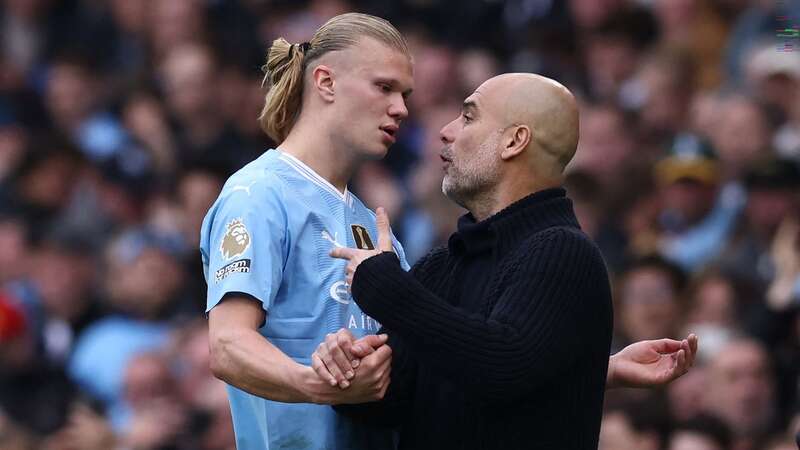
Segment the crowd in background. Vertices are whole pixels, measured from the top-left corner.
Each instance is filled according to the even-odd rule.
[[[415,90],[409,101],[410,116],[385,160],[364,165],[349,187],[370,207],[384,206],[411,262],[446,240],[462,211],[442,196],[439,129],[459,114],[462,99],[484,80],[504,71],[536,72],[561,81],[580,99],[580,147],[565,179],[582,227],[602,248],[616,292],[614,352],[637,340],[699,334],[701,351],[691,372],[662,390],[609,390],[600,438],[601,450],[790,450],[800,423],[800,75],[800,0],[307,0],[6,0],[0,4],[0,448],[61,450],[138,449],[233,449],[233,432],[224,386],[209,373],[204,283],[198,246],[200,222],[228,175],[273,146],[256,122],[264,98],[261,69],[269,43],[280,35],[295,43],[307,41],[319,25],[336,14],[357,10],[386,17],[406,35],[415,59]]]

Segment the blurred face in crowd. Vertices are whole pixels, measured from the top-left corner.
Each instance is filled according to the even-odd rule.
[[[27,237],[23,222],[12,219],[0,220],[0,283],[4,284],[9,281],[18,278],[25,272],[28,253]]]
[[[698,432],[686,430],[680,430],[673,433],[668,450],[725,450],[711,438]]]
[[[111,13],[116,24],[123,30],[128,33],[138,34],[144,31],[147,25],[148,8],[149,2],[146,0],[112,0],[110,3],[111,9]]]
[[[85,256],[73,251],[64,250],[51,246],[44,246],[35,253],[33,266],[35,270],[31,271],[31,276],[37,288],[48,314],[69,322],[77,320],[84,311],[91,299],[89,295],[94,275],[94,267],[91,260]]]
[[[185,239],[193,245],[199,245],[200,230],[204,216],[218,195],[222,187],[222,181],[216,176],[212,174],[200,171],[187,173],[181,181],[178,188],[178,193],[183,214],[184,223],[182,228]]]
[[[214,63],[208,50],[204,47],[196,45],[179,46],[169,52],[162,67],[168,104],[177,117],[183,122],[191,123],[194,118],[207,116],[214,113],[217,92],[215,88],[216,84],[216,75],[214,67]]]
[[[159,248],[149,246],[142,249],[132,251],[135,255],[119,255],[131,250],[112,249],[109,267],[110,271],[106,280],[109,293],[112,301],[117,308],[139,317],[147,319],[156,318],[168,305],[181,286],[185,275],[181,266],[177,260]],[[125,246],[117,242],[116,246]]]
[[[451,95],[457,86],[453,81],[452,76],[454,72],[455,58],[452,51],[448,47],[427,44],[417,47],[414,52],[414,74],[415,94],[408,103],[415,113],[422,111],[451,100]],[[483,78],[479,83],[487,79]]]
[[[599,439],[598,450],[613,450],[626,449],[649,450],[659,450],[659,438],[652,433],[642,432],[635,430],[626,414],[618,411],[604,414],[602,419]]]
[[[333,103],[329,114],[331,139],[338,148],[355,150],[361,158],[372,160],[383,158],[396,139],[401,122],[408,116],[406,101],[414,86],[412,63],[409,56],[372,38],[362,38],[357,44],[343,50],[325,54],[318,61],[331,71],[330,85],[322,95],[331,95],[325,100]]]
[[[726,100],[720,110],[721,116],[716,129],[712,136],[715,148],[718,152],[721,161],[728,172],[734,175],[738,174],[746,167],[762,156],[767,149],[769,144],[770,131],[763,113],[753,102],[740,98]]]
[[[578,168],[593,175],[600,181],[605,183],[618,178],[620,167],[624,166],[633,152],[633,141],[621,115],[613,109],[604,107],[584,107],[581,112],[579,148],[573,161],[569,167]]]
[[[731,343],[722,349],[711,362],[708,371],[708,380],[706,398],[706,407],[709,412],[724,420],[736,434],[745,435],[758,432],[767,426],[773,415],[773,383],[771,370],[765,350],[753,340],[740,340]]]
[[[46,99],[46,105],[55,122],[61,127],[70,130],[88,117],[96,101],[96,90],[86,70],[79,66],[71,63],[58,63],[51,67],[47,82]]]
[[[682,75],[681,59],[672,58],[667,55],[662,55],[648,61],[639,72],[638,77],[646,92],[646,96],[644,104],[640,111],[642,125],[646,130],[654,132],[669,133],[680,131],[684,124],[688,107],[688,92],[690,88]]]
[[[706,368],[696,364],[688,373],[674,381],[667,386],[667,392],[671,416],[680,421],[690,420],[699,414],[703,411],[703,398],[706,387]]]
[[[55,152],[38,163],[20,181],[19,190],[26,201],[46,209],[57,209],[63,206],[70,197],[76,180],[81,168],[75,160],[66,154]]]
[[[623,5],[623,0],[569,0],[569,8],[575,21],[580,28],[590,28],[598,26]]]
[[[800,207],[800,194],[789,189],[782,189],[754,188],[749,191],[748,196],[748,201],[745,212],[749,224],[755,232],[764,237],[768,238],[773,235],[784,218]]]
[[[622,289],[621,301],[622,305],[622,326],[625,334],[632,341],[661,338],[673,336],[679,316],[677,294],[668,274],[655,267],[643,267],[635,269],[625,277]]]
[[[681,179],[662,187],[661,192],[664,212],[676,216],[683,225],[692,225],[697,223],[707,215],[714,205],[717,191],[717,186],[696,180],[690,179]]]
[[[707,324],[731,328],[736,325],[736,294],[732,285],[726,279],[719,277],[714,277],[703,280],[696,290],[691,303],[692,307],[689,317],[690,324]]]
[[[151,41],[157,55],[163,55],[167,52],[181,45],[196,41],[204,36],[203,6],[200,0],[172,0],[170,1],[155,1],[147,2],[150,7],[149,12],[149,25]]]
[[[143,354],[132,359],[125,370],[124,387],[126,401],[135,409],[154,401],[174,399],[175,395],[175,381],[166,359],[154,354]]]
[[[501,138],[508,125],[503,120],[501,99],[492,95],[493,84],[489,82],[483,84],[464,101],[460,116],[448,124],[439,132],[444,146],[441,153],[444,171],[442,186],[443,193],[458,204],[464,206],[480,192],[486,192],[491,186],[495,185],[500,177],[501,158],[500,151]]]
[[[586,41],[586,65],[592,90],[601,98],[607,100],[613,100],[621,84],[633,74],[636,68],[638,57],[637,51],[632,42],[626,37],[613,34],[597,34]]]

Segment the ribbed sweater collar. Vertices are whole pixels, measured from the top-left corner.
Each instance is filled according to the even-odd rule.
[[[458,229],[449,239],[448,246],[451,253],[478,253],[490,250],[495,247],[501,252],[509,250],[526,237],[550,227],[563,226],[579,228],[570,199],[566,197],[566,191],[562,188],[552,188],[533,193],[521,199],[483,221],[477,222],[470,212],[458,219]]]

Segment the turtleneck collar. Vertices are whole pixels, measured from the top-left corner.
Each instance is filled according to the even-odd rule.
[[[570,199],[566,197],[566,191],[562,188],[551,188],[533,193],[513,203],[497,213],[482,221],[476,222],[471,212],[459,218],[457,231],[449,238],[448,245],[450,252],[454,254],[466,252],[472,254],[488,251],[495,247],[501,252],[511,249],[522,239],[544,229],[555,226],[565,226],[579,228]]]

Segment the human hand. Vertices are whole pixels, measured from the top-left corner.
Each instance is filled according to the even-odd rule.
[[[365,250],[346,247],[336,247],[330,251],[330,256],[336,258],[349,260],[346,268],[346,280],[347,286],[351,286],[355,272],[361,262],[373,256],[375,256],[383,252],[392,252],[393,248],[391,238],[389,220],[384,208],[377,208],[376,213],[376,221],[378,232],[378,247],[373,250]]]
[[[333,386],[339,385],[342,390],[350,386],[349,380],[355,376],[356,369],[360,364],[360,359],[374,352],[374,350],[387,342],[387,335],[369,335],[357,340],[348,330],[343,328],[336,333],[327,335],[325,341],[321,342],[316,350],[312,355],[312,367],[318,375],[329,382]]]
[[[349,382],[349,388],[345,389],[340,388],[335,385],[331,386],[329,382],[324,379],[312,368],[307,368],[306,377],[306,384],[312,402],[324,404],[346,404],[372,402],[382,399],[390,383],[391,361],[392,349],[387,345],[382,345],[360,360],[358,369],[354,376]]]
[[[641,341],[628,346],[610,358],[607,379],[607,388],[622,387],[654,387],[666,384],[686,373],[693,364],[697,352],[698,340],[697,335],[691,334],[686,339],[679,341],[668,339]]]

